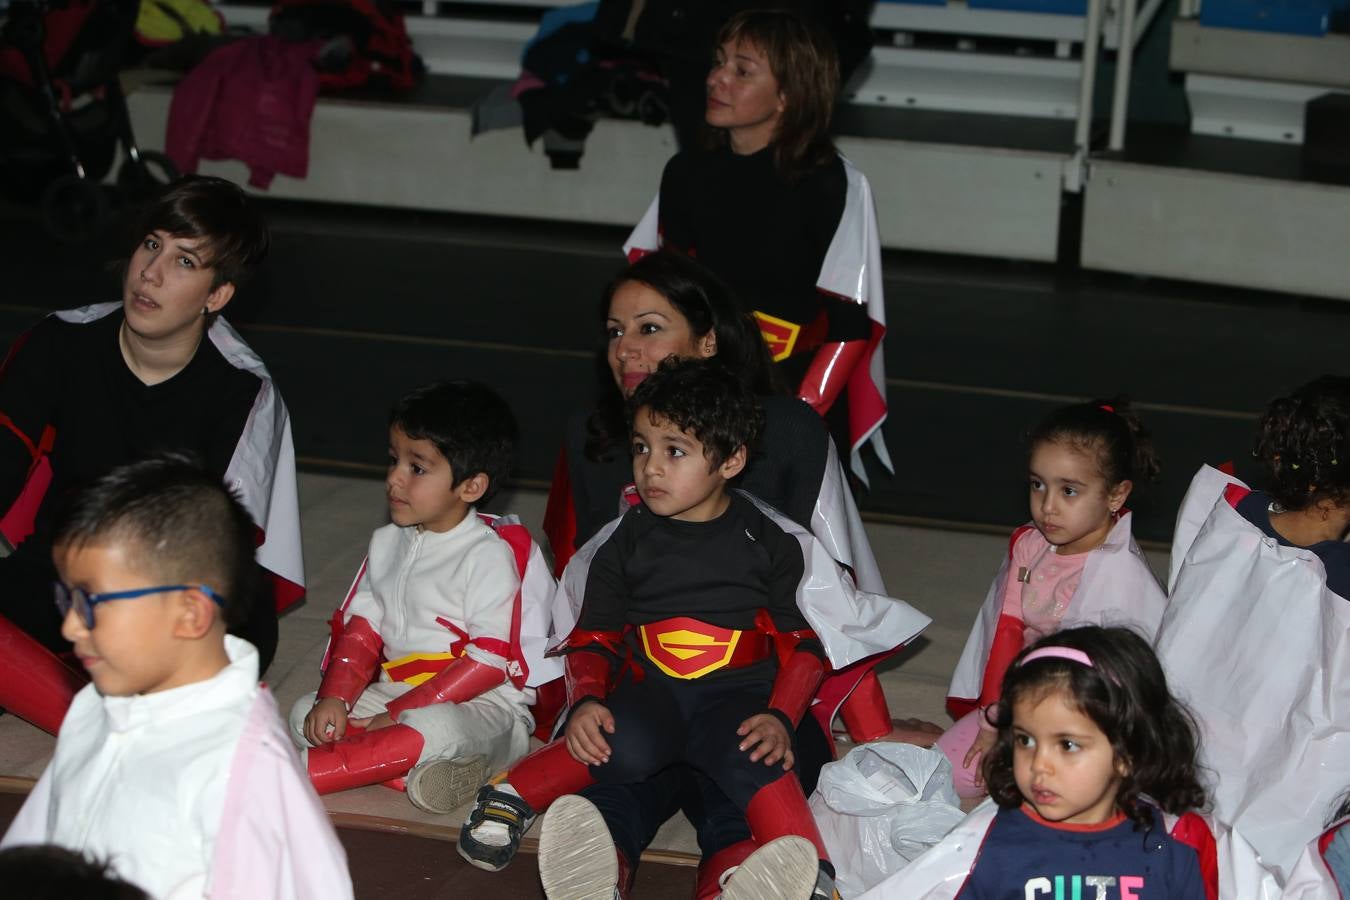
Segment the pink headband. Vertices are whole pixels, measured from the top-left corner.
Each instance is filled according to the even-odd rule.
[[[1059,646],[1047,646],[1033,651],[1021,660],[1019,666],[1024,665],[1038,659],[1053,658],[1059,658],[1075,662],[1089,668],[1095,668],[1089,656],[1081,650]]]

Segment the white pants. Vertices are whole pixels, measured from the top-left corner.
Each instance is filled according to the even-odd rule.
[[[525,703],[515,700],[522,695],[508,684],[462,703],[444,702],[406,711],[399,721],[423,735],[424,743],[418,762],[481,755],[487,756],[489,771],[501,771],[527,753],[533,722]],[[358,698],[349,714],[351,718],[365,718],[385,712],[388,703],[412,688],[405,683],[378,681],[368,686]],[[292,708],[289,719],[292,737],[298,747],[307,750],[310,745],[303,732],[305,719],[316,701],[317,691],[301,697]]]

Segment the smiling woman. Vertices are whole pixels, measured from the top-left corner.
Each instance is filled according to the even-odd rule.
[[[190,452],[241,497],[259,532],[258,558],[268,584],[252,591],[252,612],[236,632],[258,646],[264,669],[277,646],[276,611],[304,594],[293,457],[287,413],[261,361],[219,314],[269,248],[269,233],[258,212],[238,187],[222,179],[190,176],[175,183],[147,210],[138,242],[125,265],[121,301],[55,313],[17,339],[0,374],[0,513],[0,531],[16,552],[0,561],[0,634],[28,655],[20,662],[9,649],[0,666],[50,672],[49,691],[34,682],[0,670],[0,704],[47,728],[54,728],[64,712],[69,680],[44,648],[65,650],[52,600],[53,573],[49,532],[58,502],[70,487],[160,450]]]

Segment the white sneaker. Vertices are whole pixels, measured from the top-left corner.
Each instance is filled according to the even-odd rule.
[[[430,760],[413,768],[406,779],[406,790],[409,800],[418,808],[431,813],[448,814],[471,801],[488,778],[487,761],[485,756],[477,755],[463,758]]]
[[[723,887],[722,900],[808,900],[815,889],[820,867],[816,848],[810,841],[798,836],[785,836],[772,841],[756,849],[730,876]]]
[[[589,801],[578,795],[566,795],[555,801],[544,814],[538,849],[538,866],[545,893],[549,900],[613,900],[618,897],[619,870],[617,853],[611,835],[598,809]]]

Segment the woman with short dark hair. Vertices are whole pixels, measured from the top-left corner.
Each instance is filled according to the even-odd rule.
[[[262,362],[219,314],[269,250],[269,232],[260,214],[239,187],[223,179],[189,175],[174,183],[151,205],[123,271],[121,301],[57,312],[39,322],[14,342],[0,375],[0,531],[14,552],[0,564],[0,705],[53,732],[59,723],[76,680],[48,650],[67,650],[52,599],[53,567],[48,529],[66,491],[115,467],[163,450],[188,451],[240,496],[259,530],[260,583],[251,589],[252,614],[235,632],[258,646],[264,669],[277,647],[276,611],[304,595],[294,458],[287,412]]]

